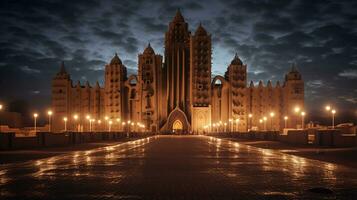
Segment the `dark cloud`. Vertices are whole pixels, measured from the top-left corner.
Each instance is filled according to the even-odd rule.
[[[156,53],[163,54],[164,34],[170,21],[179,7],[193,32],[201,21],[205,28],[212,34],[213,46],[213,74],[223,74],[236,51],[248,67],[249,80],[255,81],[264,80],[282,81],[285,73],[289,70],[292,63],[296,63],[306,82],[306,96],[307,104],[311,109],[323,102],[333,102],[340,107],[347,110],[352,107],[356,107],[357,63],[357,5],[356,1],[308,0],[280,1],[272,0],[228,0],[222,1],[210,0],[203,2],[186,0],[175,2],[167,0],[150,1],[144,0],[133,1],[129,0],[118,1],[108,0],[101,1],[91,0],[62,1],[58,0],[38,0],[34,1],[22,0],[15,1],[5,0],[0,2],[0,95],[8,100],[19,98],[26,98],[38,105],[48,105],[51,79],[58,70],[63,59],[73,79],[83,82],[87,78],[93,85],[98,79],[102,84],[104,67],[117,51],[130,73],[136,73],[138,55],[150,41]]]

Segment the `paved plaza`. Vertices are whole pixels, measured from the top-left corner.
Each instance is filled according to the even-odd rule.
[[[0,199],[7,199],[354,199],[357,195],[357,170],[337,165],[284,154],[277,151],[257,148],[226,140],[203,136],[156,136],[95,149],[75,152],[34,161],[0,165]]]

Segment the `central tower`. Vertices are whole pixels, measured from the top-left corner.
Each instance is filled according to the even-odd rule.
[[[169,28],[165,35],[165,59],[164,72],[166,72],[166,79],[164,83],[166,82],[166,92],[168,103],[167,107],[169,115],[174,109],[181,109],[185,113],[186,117],[190,116],[190,96],[189,86],[190,58],[190,33],[188,30],[188,25],[185,21],[180,11],[178,10],[173,20],[169,25]]]

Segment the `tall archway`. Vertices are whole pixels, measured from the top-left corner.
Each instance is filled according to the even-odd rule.
[[[165,124],[161,129],[161,131],[169,133],[177,133],[182,134],[189,133],[191,129],[191,128],[190,124],[185,114],[182,110],[177,107],[170,113],[167,120]]]
[[[183,125],[181,121],[177,119],[178,120],[175,120],[172,126],[172,128],[174,131],[178,130],[176,131],[181,131],[183,129]]]

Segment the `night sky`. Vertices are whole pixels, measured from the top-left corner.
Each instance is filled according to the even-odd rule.
[[[16,100],[25,100],[31,105],[31,109],[44,109],[50,106],[51,79],[59,69],[60,62],[63,60],[74,81],[80,80],[83,84],[87,79],[92,85],[98,80],[103,83],[104,67],[117,51],[130,73],[135,73],[137,66],[137,55],[142,52],[149,41],[157,54],[163,54],[164,34],[178,7],[189,24],[189,28],[193,33],[200,22],[212,34],[213,48],[213,74],[223,74],[236,52],[248,67],[248,80],[258,81],[265,80],[282,81],[285,73],[290,70],[292,63],[296,63],[305,81],[306,105],[311,115],[316,115],[326,102],[338,107],[339,111],[357,115],[357,1],[282,0],[260,1],[245,0],[207,1],[160,1],[126,0],[114,1],[74,0],[68,1],[0,0],[0,100],[4,103]]]

